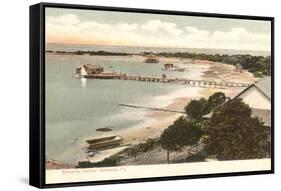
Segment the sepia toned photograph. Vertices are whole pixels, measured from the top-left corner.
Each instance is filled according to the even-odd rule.
[[[267,19],[227,18],[212,16],[204,16],[165,14],[104,10],[46,7],[45,12],[45,134],[45,168],[46,184],[115,180],[228,173],[266,171],[272,170],[272,118],[271,88],[272,76],[272,21]]]

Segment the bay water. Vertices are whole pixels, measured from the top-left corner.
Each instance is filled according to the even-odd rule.
[[[113,129],[113,134],[118,134],[118,131],[128,128],[134,128],[148,120],[145,110],[119,106],[120,103],[151,107],[163,107],[170,103],[175,96],[182,97],[192,97],[194,93],[195,87],[187,87],[182,85],[124,80],[79,79],[74,76],[75,69],[85,64],[97,64],[102,66],[107,71],[121,72],[133,75],[137,75],[159,77],[164,73],[169,77],[182,77],[190,79],[200,79],[202,74],[207,69],[205,64],[193,64],[187,60],[183,61],[175,59],[168,62],[187,68],[186,72],[181,72],[163,71],[162,69],[167,61],[160,60],[157,64],[144,63],[144,57],[138,56],[101,56],[79,55],[62,55],[50,53],[46,53],[45,77],[46,87],[46,155],[47,159],[53,159],[65,162],[75,163],[86,158],[86,146],[85,139],[98,137],[106,135],[105,133],[97,132],[97,128],[109,127]],[[73,50],[74,47],[80,50],[87,50],[87,46],[78,47],[70,45],[53,45],[47,45],[47,50],[62,50],[66,51]],[[110,51],[104,47],[96,47],[94,49]],[[122,52],[129,52],[130,47],[125,48]],[[115,48],[117,53],[121,50]],[[180,91],[184,88],[186,91]]]

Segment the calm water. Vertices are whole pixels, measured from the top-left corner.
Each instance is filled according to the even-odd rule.
[[[84,160],[86,156],[85,150],[86,146],[85,139],[90,138],[109,135],[106,133],[97,132],[95,129],[107,126],[113,128],[112,134],[118,134],[118,130],[129,128],[143,127],[144,123],[149,120],[145,110],[121,107],[118,103],[132,104],[153,107],[162,107],[168,105],[175,96],[181,97],[186,96],[192,97],[197,90],[193,87],[185,87],[181,85],[177,85],[157,83],[148,83],[135,81],[105,80],[89,79],[85,81],[73,77],[74,70],[84,64],[98,64],[104,67],[106,71],[119,71],[123,73],[148,76],[161,76],[164,72],[169,77],[176,76],[191,79],[199,79],[206,68],[206,66],[198,64],[194,65],[187,61],[173,60],[175,64],[188,68],[188,72],[169,72],[161,70],[165,62],[161,61],[157,64],[148,64],[143,62],[145,58],[136,56],[116,57],[79,55],[62,55],[46,54],[46,150],[47,158],[76,163],[79,160]],[[244,54],[267,55],[266,52],[246,52],[226,50],[188,49],[153,48],[137,47],[102,46],[76,45],[47,44],[47,50],[62,50],[66,51],[89,50],[103,50],[113,52],[117,52],[138,53],[144,51],[151,51],[155,52],[168,51],[187,51],[201,53],[222,53],[235,54],[240,53]]]
[[[108,80],[88,79],[86,82],[72,76],[75,69],[84,64],[98,64],[104,67],[106,71],[120,71],[124,73],[149,76],[162,76],[164,61],[157,64],[148,64],[143,62],[145,58],[136,56],[132,57],[128,56],[124,57],[89,56],[85,55],[80,56],[70,55],[62,55],[46,54],[46,150],[47,158],[59,160],[67,162],[74,162],[85,159],[85,139],[91,137],[106,136],[107,134],[96,132],[96,128],[106,127],[110,127],[114,129],[113,133],[118,134],[118,130],[129,128],[134,128],[148,120],[144,113],[147,111],[118,106],[118,103],[133,104],[147,106],[162,107],[170,103],[177,91],[182,91],[183,85],[176,85],[157,83],[149,83],[134,81]],[[175,59],[175,63],[188,68],[188,72],[169,72],[165,71],[168,77],[174,76],[198,79],[206,68],[204,65],[192,64],[187,62],[183,63]],[[190,89],[190,95],[193,87],[184,87]]]
[[[132,128],[138,124],[142,123],[146,120],[145,115],[145,111],[132,108],[126,108],[118,106],[118,103],[123,103],[159,107],[164,106],[167,102],[173,98],[168,95],[179,90],[183,87],[182,86],[157,83],[147,83],[135,81],[107,80],[88,79],[86,82],[73,77],[72,74],[76,68],[83,64],[93,63],[102,65],[108,71],[117,70],[131,74],[137,74],[149,76],[160,76],[163,72],[161,69],[164,63],[154,64],[149,64],[143,63],[143,57],[113,57],[56,55],[46,54],[46,120],[47,124],[46,129],[46,143],[47,157],[53,159],[72,162],[83,155],[85,151],[81,149],[82,142],[84,142],[83,137],[92,137],[101,136],[102,134],[95,131],[97,128],[109,126],[113,128],[116,133],[119,129]],[[199,78],[204,68],[197,65],[196,66],[186,63],[183,65],[190,68],[188,72],[165,72],[169,76],[179,76],[191,78]]]

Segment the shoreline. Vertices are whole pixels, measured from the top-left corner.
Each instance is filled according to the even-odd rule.
[[[146,142],[147,140],[159,137],[164,130],[170,125],[180,116],[184,114],[147,110],[144,115],[145,120],[128,128],[110,132],[102,133],[102,137],[114,135],[119,135],[124,138],[122,146],[113,149],[97,152],[94,157],[88,157],[86,151],[87,145],[85,141],[93,136],[81,137],[75,148],[75,151],[71,151],[74,155],[77,151],[79,154],[72,159],[73,164],[77,163],[82,160],[88,160],[92,162],[98,162],[119,152],[121,147],[124,146],[134,145]],[[204,88],[189,86],[179,86],[177,90],[163,95],[154,97],[149,102],[145,102],[147,107],[154,107],[171,110],[184,110],[185,107],[191,99],[197,99],[202,97],[206,98],[216,92],[220,91],[224,92],[226,96],[233,97],[243,89],[240,87],[235,87],[223,89],[219,88]],[[194,67],[202,70],[199,79],[206,80],[222,79],[227,81],[248,82],[254,82],[255,80],[252,74],[246,71],[242,73],[234,71],[234,66],[210,61],[196,60],[192,63],[189,63],[190,59],[180,59],[176,57],[163,58],[160,62],[172,62],[177,63],[182,60],[184,66],[186,62]],[[136,59],[141,61],[142,56],[114,56],[113,59],[130,60],[130,61]],[[94,56],[100,59],[104,59],[109,56]],[[74,56],[80,56],[79,54]]]
[[[150,123],[146,123],[143,127],[125,129],[120,131],[120,135],[125,137],[123,137],[126,142],[139,142],[140,143],[145,140],[151,138],[155,138],[161,135],[161,132],[175,121],[179,116],[184,115],[182,114],[173,113],[158,111],[147,111],[145,116],[152,119]],[[239,93],[244,87],[230,88],[225,89],[217,88],[212,88],[212,89],[196,87],[181,87],[177,93],[181,95],[174,95],[175,97],[171,99],[167,99],[167,103],[166,106],[160,107],[161,109],[176,110],[184,110],[184,107],[193,99],[198,99],[202,97],[206,98],[216,92],[221,91],[225,93],[229,97],[233,97]],[[210,66],[206,72],[211,71],[215,69],[220,72],[211,78],[216,78],[221,75],[228,75],[230,80],[236,75],[232,74],[229,74],[229,71],[232,71],[232,66],[224,67],[226,66],[219,63],[205,63]],[[253,78],[251,73],[245,71],[245,73],[239,73],[242,74],[235,79],[236,80],[240,80],[249,82],[253,83],[255,79]],[[201,79],[206,79],[205,74],[203,74]],[[195,93],[189,92],[192,88]],[[190,95],[188,96],[183,96],[183,94]],[[241,75],[244,76],[241,78]]]
[[[150,119],[142,123],[137,125],[130,128],[124,129],[116,132],[116,135],[119,135],[124,138],[123,145],[134,145],[138,144],[143,143],[150,139],[158,138],[165,129],[170,125],[179,117],[183,115],[183,114],[158,111],[146,111],[145,117]],[[210,89],[209,88],[191,87],[181,87],[175,94],[171,93],[173,98],[166,99],[166,105],[158,108],[172,110],[183,110],[190,100],[194,99],[198,99],[202,97],[206,98],[216,92],[220,91],[224,93],[229,97],[232,97],[238,94],[243,88],[239,87],[223,89],[214,88]],[[223,77],[228,76],[228,80],[233,80],[234,76],[236,80],[241,80],[249,82],[254,82],[255,80],[251,73],[246,72],[237,74],[236,72],[233,72],[233,66],[213,62],[213,63],[208,62],[204,63],[208,66],[206,71],[202,73],[201,78],[204,79]],[[112,149],[111,152],[106,151],[104,152],[99,152],[93,157],[88,159],[92,162],[97,162],[116,154],[121,151],[118,147],[116,149]],[[212,75],[212,71],[216,71],[218,72]],[[157,96],[154,100],[157,101]],[[101,160],[96,160],[98,158]]]

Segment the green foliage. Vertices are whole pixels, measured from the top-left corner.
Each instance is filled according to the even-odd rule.
[[[205,161],[205,157],[202,153],[198,153],[193,155],[188,156],[185,160],[185,162],[204,162]]]
[[[119,161],[121,160],[123,156],[118,154],[114,154],[116,155],[113,155],[99,162],[94,162],[92,163],[88,161],[79,161],[78,164],[77,168],[84,168],[101,167],[107,167],[118,166]]]
[[[247,55],[234,55],[218,54],[212,55],[214,54],[201,54],[185,52],[175,52],[177,53],[169,52],[160,52],[162,53],[158,53],[158,55],[166,57],[177,57],[195,59],[206,60],[215,62],[219,62],[234,65],[241,64],[242,68],[252,73],[256,72],[260,72],[264,74],[265,75],[270,75],[271,73],[271,66],[270,68],[271,62],[271,57],[269,56],[263,57],[265,56],[254,56],[246,54]]]
[[[224,93],[220,92],[216,92],[207,99],[209,100],[202,98],[199,100],[191,100],[187,106],[185,107],[185,111],[188,117],[189,117],[197,122],[201,122],[203,116],[207,114],[213,110],[215,108],[219,106],[226,101],[227,98]]]
[[[157,139],[148,139],[145,143],[141,143],[125,149],[124,150],[109,157],[99,162],[96,162],[92,163],[88,161],[82,161],[78,162],[78,168],[82,168],[101,167],[105,167],[118,166],[120,161],[126,156],[131,157],[133,156],[134,157],[140,153],[142,153],[150,151],[159,146],[159,140]]]
[[[208,112],[212,111],[215,108],[219,106],[225,102],[227,98],[224,93],[220,92],[217,92],[215,93],[208,98],[207,104],[207,108]]]
[[[148,139],[145,143],[141,143],[133,146],[133,147],[126,148],[122,153],[126,153],[129,156],[134,156],[134,158],[137,154],[142,153],[144,153],[152,150],[158,146],[159,146],[159,140],[157,139]]]
[[[91,55],[100,55],[115,56],[126,56],[131,54],[116,52],[108,52],[106,51],[100,50],[98,51],[89,51],[88,53]]]
[[[94,167],[91,165],[92,163],[88,161],[79,161],[77,166],[75,167],[78,168],[87,168]]]
[[[185,107],[185,111],[188,117],[195,119],[196,121],[200,121],[203,115],[206,115],[204,114],[208,113],[207,106],[207,100],[203,98],[199,99],[201,100],[191,100],[187,106]]]
[[[163,149],[167,150],[167,161],[169,164],[169,152],[172,151],[179,151],[185,146],[190,146],[196,144],[199,140],[202,134],[202,132],[200,128],[193,122],[182,116],[182,117],[178,118],[175,122],[166,129],[164,131],[160,137],[160,141],[159,139],[160,144]]]
[[[262,78],[263,77],[263,73],[261,72],[254,72],[254,77],[258,78]]]
[[[204,132],[207,137],[204,142],[206,145],[206,151],[208,155],[216,155],[219,159],[228,160],[243,159],[247,159],[262,158],[266,156],[267,150],[267,138],[266,134],[265,129],[259,119],[251,117],[251,110],[248,105],[244,104],[241,99],[234,99],[227,102],[220,107],[215,109],[207,127]]]

